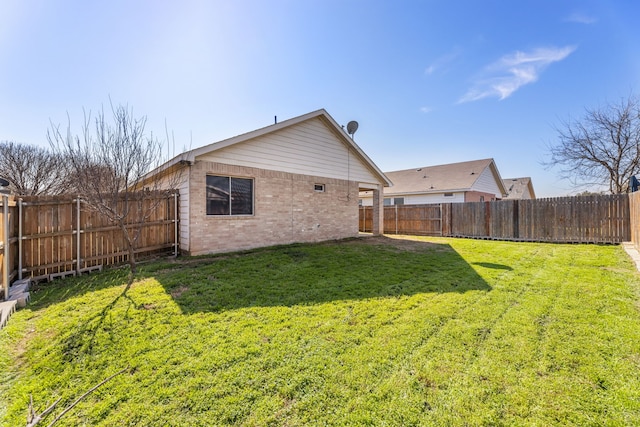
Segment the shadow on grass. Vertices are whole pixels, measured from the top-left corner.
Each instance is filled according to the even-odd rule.
[[[116,305],[121,299],[125,299],[129,301],[129,307],[135,307],[136,304],[127,293],[134,282],[134,278],[129,276],[127,283],[121,292],[99,312],[97,312],[92,316],[85,319],[82,325],[72,331],[62,342],[62,352],[65,361],[72,362],[86,355],[94,354],[94,346],[98,332],[104,330],[103,324],[110,313]]]
[[[513,268],[507,265],[501,264],[482,262],[474,262],[473,265],[475,265],[491,269],[504,270],[511,271],[514,269]]]
[[[122,286],[127,284],[129,272],[128,267],[115,267],[108,268],[99,273],[84,274],[79,276],[57,279],[51,282],[37,283],[31,287],[32,301],[29,306],[31,310],[36,311],[44,309],[50,306],[75,297],[78,297],[90,292],[94,292],[110,288],[116,286]]]
[[[247,307],[287,306],[325,303],[330,301],[409,296],[421,293],[465,292],[475,290],[490,291],[490,287],[450,245],[379,237],[367,237],[342,241],[274,247],[221,256],[182,258],[172,264],[161,263],[141,268],[141,274],[157,279],[185,313],[214,312]]]

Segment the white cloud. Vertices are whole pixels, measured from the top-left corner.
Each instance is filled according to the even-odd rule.
[[[566,21],[569,22],[584,24],[592,24],[598,21],[597,20],[597,19],[582,12],[574,12],[566,18]]]
[[[501,100],[506,99],[522,86],[536,82],[544,69],[552,63],[563,60],[575,50],[575,46],[567,46],[560,48],[538,48],[528,52],[519,51],[504,56],[487,67],[471,88],[458,102],[462,103],[475,101],[489,97],[496,97]]]
[[[426,106],[424,106],[420,108],[420,112],[427,114],[433,111],[433,108]]]
[[[453,51],[438,58],[430,65],[425,69],[425,74],[430,75],[437,71],[442,69],[455,60],[460,54],[460,49],[456,48]]]

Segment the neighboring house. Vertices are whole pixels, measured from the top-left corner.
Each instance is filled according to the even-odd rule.
[[[393,183],[392,187],[384,189],[384,205],[405,204],[423,204],[457,202],[471,202],[501,200],[507,193],[497,168],[493,159],[478,160],[388,172],[384,173]],[[373,194],[369,191],[360,193],[361,205],[370,206],[373,200]]]
[[[171,160],[150,174],[170,174],[177,169],[182,169],[180,189],[180,251],[193,255],[241,250],[272,245],[340,239],[358,235],[358,191],[367,190],[375,195],[379,205],[374,216],[374,234],[382,234],[382,189],[392,183],[334,119],[323,109],[193,150]]]
[[[504,179],[503,182],[507,192],[507,196],[503,198],[505,199],[511,200],[516,199],[534,199],[536,198],[531,179],[530,177],[524,177],[520,178]]]

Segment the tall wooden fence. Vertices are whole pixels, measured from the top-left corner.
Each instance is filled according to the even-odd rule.
[[[384,209],[384,232],[388,234],[398,234],[421,235],[441,236],[443,232],[442,213],[441,205],[437,204],[428,204],[426,205],[400,205],[386,206]],[[371,232],[373,225],[373,212],[372,207],[360,207],[360,231],[367,232]]]
[[[60,276],[80,273],[106,265],[126,262],[129,256],[122,231],[97,212],[89,208],[80,198],[29,197],[17,198],[4,196],[0,206],[0,239],[2,247],[0,251],[2,286],[16,278],[31,277],[38,279],[50,279]],[[143,255],[155,252],[177,252],[178,198],[177,194],[150,197],[145,200],[146,208],[153,208],[151,217],[143,223],[140,236],[135,249],[136,253]],[[132,223],[127,226],[136,229],[140,224]]]
[[[384,208],[385,222],[385,233],[429,235],[527,241],[577,243],[618,243],[630,240],[632,233],[632,222],[630,218],[629,196],[625,194],[619,195],[583,196],[527,200],[510,200],[489,202],[449,203],[438,205],[420,205],[388,206]],[[360,231],[369,231],[367,219],[370,215],[371,206],[360,210]],[[634,222],[635,229],[640,228],[639,222]],[[638,199],[638,213],[640,216],[640,199]],[[424,218],[422,224],[418,224],[420,217]],[[640,231],[637,238],[640,242]]]
[[[631,235],[630,239],[636,249],[640,251],[640,191],[632,193],[629,194],[630,214],[631,231]]]

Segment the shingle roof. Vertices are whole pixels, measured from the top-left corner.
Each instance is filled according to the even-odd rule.
[[[502,180],[507,191],[507,195],[504,199],[522,199],[522,198],[528,188],[531,198],[535,198],[535,194],[530,177],[523,177],[519,178],[511,178]]]
[[[477,160],[455,163],[388,172],[384,174],[393,182],[393,186],[385,190],[385,195],[416,193],[435,193],[455,191],[467,191],[471,189],[482,173],[487,168],[492,167],[498,185],[502,184],[493,159],[483,159]]]

